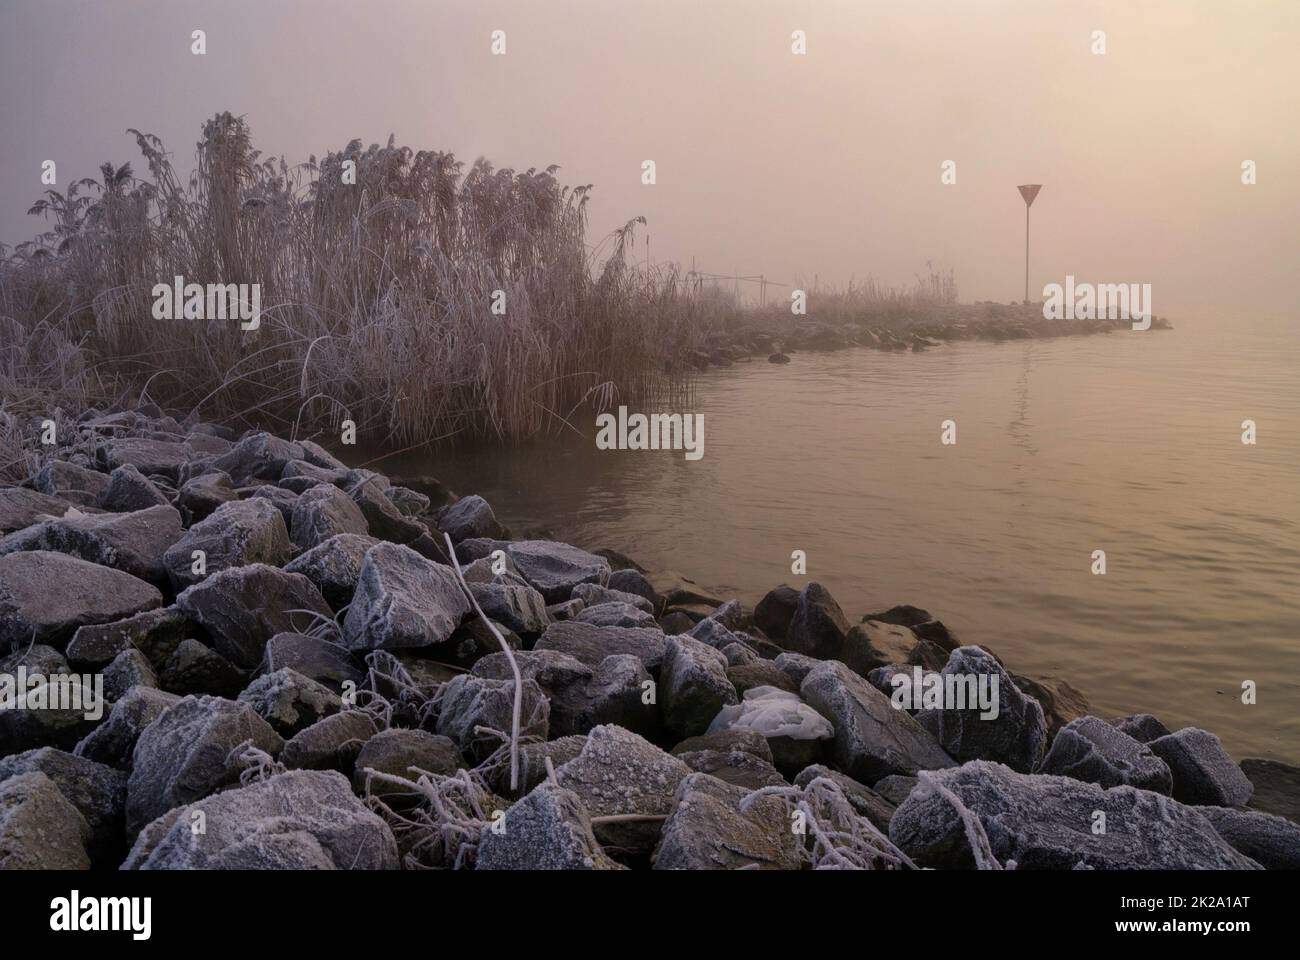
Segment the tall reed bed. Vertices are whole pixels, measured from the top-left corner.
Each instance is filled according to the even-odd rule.
[[[145,398],[173,410],[304,433],[354,421],[371,444],[407,445],[445,436],[491,435],[508,440],[564,428],[581,410],[629,401],[661,387],[672,358],[699,348],[717,316],[710,298],[690,295],[671,270],[636,270],[627,256],[639,217],[594,246],[586,241],[590,185],[564,187],[554,168],[518,172],[478,160],[467,168],[450,153],[352,142],[339,151],[293,166],[255,151],[246,122],[225,112],[204,123],[192,174],[183,183],[158,137],[132,130],[149,174],[104,164],[100,176],[47,192],[30,211],[48,218],[50,232],[11,251],[0,250],[0,393],[11,410],[34,402],[79,407]],[[154,320],[152,288],[179,275],[188,283],[260,283],[261,328],[244,333],[234,321]],[[494,290],[505,293],[505,315],[492,313]],[[345,162],[355,163],[355,183],[345,182]]]

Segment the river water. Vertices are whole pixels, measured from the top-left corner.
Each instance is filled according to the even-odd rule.
[[[653,569],[672,569],[750,605],[773,585],[818,580],[830,589],[850,619],[903,602],[930,609],[965,642],[986,643],[1016,672],[1062,676],[1084,693],[1102,717],[1152,711],[1172,728],[1193,724],[1217,732],[1233,755],[1300,761],[1300,325],[1277,321],[1183,322],[1176,329],[1006,343],[957,343],[914,355],[856,349],[828,354],[798,353],[786,367],[755,361],[701,376],[686,412],[705,414],[704,457],[688,461],[680,451],[600,451],[594,446],[594,416],[579,425],[589,432],[507,449],[474,448],[406,455],[375,465],[389,473],[433,473],[461,494],[480,493],[513,528],[542,527],[579,546],[613,546]],[[794,550],[806,551],[808,576],[790,573]],[[956,445],[941,445],[941,421],[956,421]],[[1243,419],[1257,423],[1258,443],[1241,443]],[[1257,685],[1256,704],[1242,703],[1243,680]],[[1095,550],[1105,550],[1106,574],[1093,574]]]

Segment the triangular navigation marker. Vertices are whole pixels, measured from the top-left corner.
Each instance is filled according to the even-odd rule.
[[[1034,200],[1041,189],[1042,184],[1030,184],[1028,185],[1019,185],[1018,189],[1025,201],[1027,207],[1032,205]]]

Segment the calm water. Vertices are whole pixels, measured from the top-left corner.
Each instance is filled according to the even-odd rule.
[[[705,456],[690,463],[678,452],[602,452],[580,437],[520,449],[429,454],[380,464],[381,470],[434,473],[461,493],[480,492],[508,525],[544,527],[581,546],[613,546],[652,568],[669,568],[751,603],[776,583],[806,583],[790,573],[791,550],[807,551],[809,577],[829,586],[850,619],[905,601],[931,610],[968,642],[988,643],[1018,673],[1061,675],[1083,691],[1104,717],[1147,709],[1173,727],[1195,723],[1219,734],[1233,754],[1300,762],[1300,376],[1300,328],[1290,324],[1183,322],[1177,330],[1001,344],[960,343],[921,354],[884,354],[867,350],[798,355],[785,367],[759,362],[708,373],[698,384],[692,409],[705,414]],[[1249,417],[1258,423],[1259,444],[1242,445],[1240,423]],[[958,444],[940,445],[940,422],[957,420]],[[1240,703],[1242,680],[1258,683],[1258,704]],[[1106,550],[1108,574],[1090,573],[1094,549]]]

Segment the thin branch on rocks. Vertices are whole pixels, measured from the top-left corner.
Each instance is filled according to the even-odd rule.
[[[234,747],[227,755],[226,764],[234,762],[244,767],[240,775],[240,785],[244,786],[263,781],[286,771],[286,767],[262,749],[255,746],[251,737]]]
[[[513,794],[518,792],[519,773],[518,753],[521,723],[522,701],[522,676],[513,651],[493,622],[487,618],[466,582],[450,536],[444,532],[444,539],[457,577],[462,589],[480,618],[499,643],[510,665],[515,683],[512,714],[512,728],[510,738],[510,788]]]
[[[812,842],[800,851],[814,869],[917,869],[912,860],[865,817],[856,812],[838,784],[826,777],[816,777],[804,787],[766,787],[753,791],[741,800],[740,811],[747,814],[762,797],[774,797],[784,801],[788,813],[801,812]]]
[[[918,771],[918,780],[920,784],[936,793],[954,807],[964,827],[978,870],[993,870],[1014,869],[1014,861],[1009,861],[1006,868],[999,862],[993,852],[987,834],[975,813],[968,808],[954,792],[942,785],[930,771]]]
[[[364,791],[365,801],[388,822],[401,847],[406,850],[403,863],[409,869],[465,868],[472,865],[482,833],[492,828],[491,818],[496,806],[491,793],[478,775],[464,769],[449,777],[410,766],[409,772],[419,774],[416,781],[366,768]],[[419,798],[417,805],[411,810],[397,810],[372,790],[375,783],[400,788],[398,796]]]

